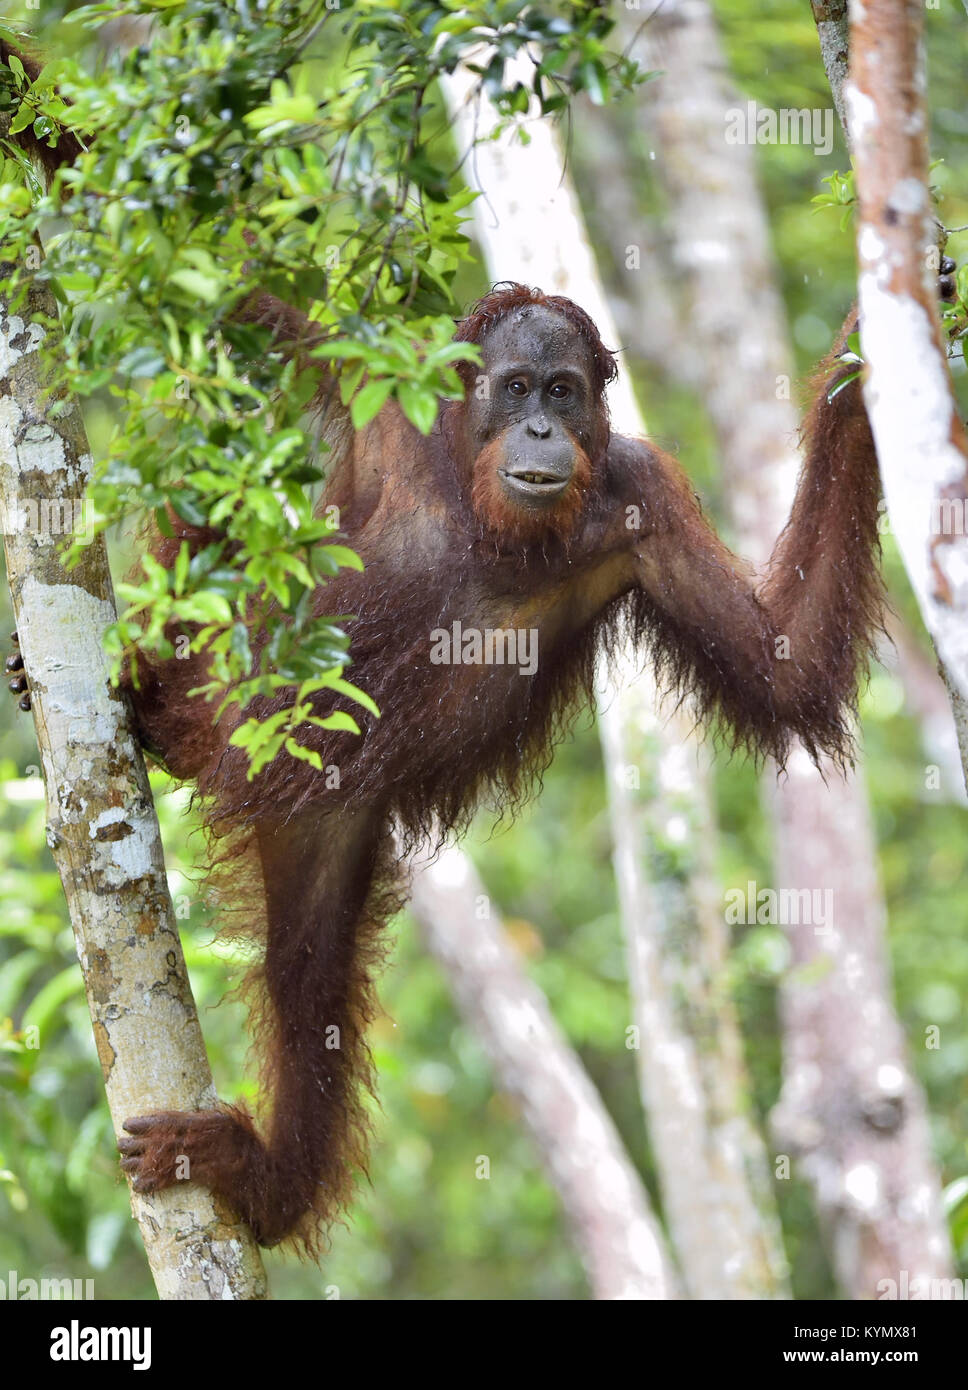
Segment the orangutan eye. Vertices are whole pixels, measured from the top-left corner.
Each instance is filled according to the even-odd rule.
[[[516,378],[510,381],[507,386],[508,392],[514,396],[519,398],[523,398],[529,394],[529,385],[524,379]]]
[[[561,401],[568,399],[571,394],[571,388],[567,383],[559,381],[553,384],[549,390],[549,394],[553,399]]]

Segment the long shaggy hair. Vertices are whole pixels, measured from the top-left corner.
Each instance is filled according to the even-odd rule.
[[[388,406],[378,438],[383,476],[405,501],[405,522],[390,504],[350,538],[368,562],[364,573],[344,569],[315,596],[316,611],[352,613],[350,676],[377,701],[379,720],[339,696],[319,695],[317,713],[346,708],[360,724],[362,736],[313,728],[300,737],[339,778],[332,780],[303,761],[281,756],[249,782],[245,755],[227,742],[238,714],[213,730],[210,708],[186,693],[204,680],[205,658],[147,664],[136,706],[144,737],[177,776],[195,779],[229,899],[243,882],[232,870],[240,855],[261,861],[267,913],[254,910],[248,885],[240,895],[266,957],[249,980],[266,1089],[274,1099],[260,1148],[250,1118],[237,1114],[244,1158],[222,1187],[266,1240],[292,1234],[310,1251],[350,1194],[352,1171],[365,1165],[367,1124],[363,1093],[373,1078],[364,1032],[376,1008],[373,983],[382,952],[381,929],[401,894],[387,827],[397,822],[407,845],[462,830],[480,803],[510,813],[531,796],[578,712],[593,705],[597,664],[632,637],[667,689],[691,698],[701,723],[722,728],[730,745],[782,761],[797,735],[814,758],[851,756],[850,715],[879,621],[883,590],[877,567],[877,476],[872,439],[852,386],[829,407],[815,406],[807,422],[808,468],[760,596],[751,592],[740,565],[714,534],[675,460],[627,440],[652,534],[690,559],[687,613],[659,588],[632,583],[581,619],[564,619],[528,677],[509,665],[433,664],[432,635],[460,620],[501,629],[540,629],[550,594],[576,592],[592,537],[603,533],[616,505],[606,486],[608,424],[601,393],[617,370],[591,319],[570,301],[510,283],[483,297],[457,328],[457,340],[481,343],[505,315],[536,304],[560,314],[577,329],[588,349],[596,392],[595,448],[580,455],[573,496],[551,527],[519,522],[496,491],[496,461],[485,453],[467,474],[454,447],[462,405],[451,406],[427,441]],[[783,711],[774,696],[777,664],[772,635],[798,633]],[[196,550],[212,536],[179,523],[175,540],[156,538],[153,552],[169,568],[185,535]],[[265,718],[291,701],[283,694],[245,711]],[[338,1050],[328,1051],[321,1035],[334,1022],[342,1039]],[[820,370],[826,387],[841,369],[832,355]],[[812,608],[805,612],[803,584],[816,570]],[[730,641],[745,653],[745,664],[723,659]]]

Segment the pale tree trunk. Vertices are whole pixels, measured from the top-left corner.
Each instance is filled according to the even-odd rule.
[[[468,856],[450,846],[425,864],[414,863],[412,908],[431,951],[444,968],[460,1010],[487,1053],[503,1090],[517,1102],[558,1197],[596,1299],[664,1299],[675,1296],[677,1282],[644,1186],[599,1095],[578,1058],[554,1022],[546,998],[527,975]]]
[[[777,880],[787,889],[829,890],[833,918],[821,927],[802,924],[790,930],[791,963],[783,994],[785,1046],[783,1090],[774,1116],[777,1135],[799,1159],[809,1179],[840,1285],[855,1299],[873,1299],[900,1285],[906,1270],[912,1280],[946,1278],[951,1274],[951,1255],[923,1094],[910,1069],[904,1035],[893,1009],[890,972],[885,950],[886,914],[876,868],[876,846],[868,807],[862,797],[838,797],[834,816],[816,786],[816,772],[801,749],[789,763],[787,788],[775,799]],[[819,811],[809,829],[804,825],[804,806]]]
[[[626,926],[639,1075],[661,1179],[666,1218],[694,1298],[760,1299],[786,1296],[787,1270],[765,1148],[754,1122],[740,1030],[730,991],[729,938],[715,866],[716,828],[711,807],[707,755],[681,725],[671,731],[657,713],[649,672],[605,696],[610,705],[601,714],[620,912]]]
[[[761,1139],[749,1118],[748,1084],[726,977],[722,916],[707,911],[700,846],[712,844],[711,817],[686,717],[657,722],[652,681],[633,679],[641,663],[629,652],[610,681],[603,677],[600,720],[607,771],[621,909],[628,950],[639,1073],[670,1232],[688,1295],[697,1298],[749,1298],[783,1296],[785,1267]],[[494,278],[514,278],[575,299],[593,316],[607,344],[618,340],[553,131],[545,121],[529,126],[530,143],[484,141],[475,151],[472,175],[487,195],[476,203],[474,229]],[[462,153],[473,135],[491,129],[493,118],[484,104],[475,112],[466,107],[467,85],[457,78],[447,87]],[[645,430],[624,372],[609,394],[614,429],[635,435]],[[678,870],[648,837],[652,833],[682,837],[676,845]],[[672,773],[679,781],[660,790],[656,774]]]
[[[817,934],[811,925],[787,926],[793,965],[783,987],[784,1083],[774,1122],[780,1142],[794,1152],[811,1181],[840,1282],[853,1297],[873,1298],[878,1280],[897,1277],[900,1267],[940,1275],[949,1269],[948,1249],[921,1090],[908,1067],[901,1030],[893,1012],[884,938],[884,908],[866,794],[858,778],[843,779],[828,762],[822,775],[798,749],[780,783],[771,769],[765,783],[774,814],[776,886],[828,890],[837,915],[831,930]],[[769,232],[756,181],[752,149],[725,141],[726,112],[740,104],[727,75],[715,25],[706,0],[666,0],[633,47],[632,57],[663,75],[645,88],[643,104],[656,148],[655,170],[668,199],[676,282],[683,288],[683,318],[695,355],[701,391],[717,435],[740,549],[762,564],[788,515],[798,463],[795,446],[799,422],[791,399],[792,355],[769,247]],[[634,16],[622,21],[620,32],[631,40]]]
[[[47,333],[40,320],[57,316],[54,298],[34,284],[16,314],[0,299],[0,486],[7,567],[18,634],[26,668],[46,787],[49,844],[64,886],[115,1131],[120,1134],[125,1118],[158,1110],[210,1108],[216,1098],[172,909],[157,821],[145,768],[123,696],[109,684],[109,663],[102,646],[103,634],[116,615],[104,540],[88,544],[76,569],[65,570],[58,545],[81,512],[91,461],[80,410],[68,397],[45,397]],[[160,1298],[186,1300],[265,1298],[266,1284],[259,1253],[248,1231],[204,1189],[187,1182],[154,1196],[130,1195]],[[13,268],[2,263],[0,281]]]
[[[812,0],[825,68],[837,111],[850,147],[853,138],[848,128],[845,95],[849,66],[849,41],[848,0]],[[968,699],[939,657],[939,673],[950,703],[961,770],[957,783],[959,800],[963,796],[968,777]],[[938,497],[932,496],[929,504],[930,514],[924,525],[933,538],[929,545],[944,544],[945,516],[955,527],[946,534],[965,535],[965,488],[957,484],[953,488],[941,490],[940,496],[950,504],[947,509],[938,506]],[[899,480],[894,493],[904,501],[904,488],[908,489],[912,501],[917,501],[920,479],[912,480],[905,471],[905,459],[891,465]],[[933,293],[938,262],[936,224],[932,223],[928,232],[930,239],[926,253]],[[926,145],[916,140],[906,151],[921,167],[922,182],[927,179]],[[964,434],[955,415],[952,437],[961,439],[961,452],[964,453]],[[943,604],[948,598],[944,582],[938,582],[938,596]],[[901,145],[915,127],[899,132]],[[924,110],[920,119],[926,132],[927,114]],[[948,393],[951,389],[947,373],[943,372]],[[929,633],[936,639],[935,629],[928,623]],[[917,540],[914,536],[909,543],[917,550]],[[916,385],[917,394],[923,395],[922,385]],[[916,590],[923,611],[925,602]],[[872,390],[868,376],[867,390]],[[896,149],[898,131],[893,142]],[[877,390],[884,390],[883,381]],[[863,320],[863,300],[860,306]]]
[[[923,0],[879,0],[877,5],[850,4],[850,75],[844,90],[859,206],[857,233],[861,348],[866,364],[864,392],[879,457],[892,527],[927,628],[935,641],[951,686],[968,698],[968,441],[957,410],[937,313],[937,233],[929,192],[927,126],[922,38]]]

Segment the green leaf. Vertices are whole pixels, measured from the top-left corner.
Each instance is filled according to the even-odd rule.
[[[232,611],[227,601],[220,595],[207,591],[201,591],[179,600],[176,606],[178,617],[184,621],[204,623],[209,622],[227,625],[232,621]]]
[[[346,546],[335,544],[327,544],[320,549],[339,566],[353,569],[359,571],[363,571],[364,563],[358,554]]]
[[[134,378],[154,377],[165,369],[166,363],[164,357],[155,346],[146,345],[135,349],[123,356],[118,365],[119,372]]]
[[[206,304],[213,304],[220,298],[223,288],[221,279],[192,268],[186,268],[173,271],[169,278],[171,282],[200,299]]]
[[[76,294],[89,294],[95,289],[97,282],[91,274],[80,271],[65,271],[58,274],[56,278],[58,284],[69,293]]]
[[[606,104],[608,93],[608,76],[599,60],[582,64],[580,71],[582,84],[593,104],[601,106]]]
[[[12,135],[20,133],[28,128],[33,122],[35,115],[34,108],[27,102],[23,102],[9,124],[9,134]]]
[[[323,771],[323,765],[319,753],[297,743],[294,737],[288,737],[285,742],[285,748],[292,756],[310,763],[318,771]]]
[[[370,696],[358,687],[342,678],[338,672],[333,672],[310,684],[314,688],[329,688],[351,699],[369,711],[376,718],[380,717],[379,708]]]
[[[405,382],[398,387],[397,394],[402,409],[407,417],[422,434],[429,435],[437,418],[438,402],[436,395],[432,392],[409,383]]]
[[[861,373],[858,371],[852,373],[836,384],[832,389],[828,391],[827,398],[829,404],[846,386],[860,377]]]
[[[368,382],[353,399],[350,409],[352,423],[355,429],[360,430],[376,417],[389,397],[394,385],[392,379],[384,378]]]
[[[335,711],[324,717],[313,716],[307,721],[324,729],[346,732],[357,735],[361,733],[360,729],[356,721],[346,711]]]

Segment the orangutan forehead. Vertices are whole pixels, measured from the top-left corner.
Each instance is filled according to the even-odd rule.
[[[490,368],[506,361],[529,363],[546,368],[550,365],[575,367],[589,377],[593,376],[593,354],[579,331],[559,313],[540,305],[526,305],[509,312],[488,330],[481,344],[485,365]]]

